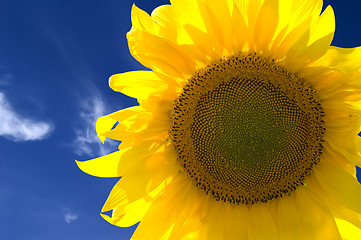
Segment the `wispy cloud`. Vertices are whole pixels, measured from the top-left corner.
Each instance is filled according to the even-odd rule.
[[[93,83],[96,78],[92,69],[88,64],[86,60],[79,50],[79,46],[70,34],[59,34],[53,31],[53,29],[43,26],[46,35],[55,45],[72,75],[74,79],[78,82],[78,87],[70,89],[77,97],[79,104],[79,117],[80,123],[76,120],[75,127],[75,139],[71,141],[72,145],[75,149],[75,154],[80,155],[87,155],[93,157],[96,155],[104,155],[116,150],[116,147],[119,143],[115,141],[106,141],[104,145],[101,142],[97,136],[95,129],[96,120],[100,117],[110,112],[104,99],[105,99]],[[81,89],[81,92],[77,90],[75,89]]]
[[[7,85],[11,84],[12,78],[13,80],[13,75],[11,73],[8,73],[0,75],[0,85]]]
[[[106,110],[104,101],[102,99],[98,94],[94,94],[94,96],[80,102],[81,112],[80,110],[81,127],[75,131],[76,135],[75,144],[75,153],[79,155],[87,155],[91,156],[98,155],[103,155],[108,153],[115,149],[116,142],[107,142],[103,145],[96,134],[95,127],[96,120],[100,117],[106,114]]]
[[[63,208],[64,218],[65,222],[69,224],[73,222],[78,219],[79,215],[73,212],[68,208]]]
[[[38,121],[28,118],[22,116],[15,112],[6,98],[4,93],[0,92],[0,135],[10,140],[17,141],[28,141],[41,140],[49,136],[49,133],[53,130],[52,124],[42,121]]]

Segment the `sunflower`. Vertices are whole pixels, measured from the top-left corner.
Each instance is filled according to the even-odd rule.
[[[111,216],[100,214],[109,222],[122,228],[139,223],[132,239],[361,239],[361,185],[357,182],[355,164],[360,166],[361,86],[361,48],[346,49],[330,46],[335,28],[334,12],[329,5],[322,13],[322,0],[171,0],[171,4],[158,7],[149,15],[134,5],[132,9],[132,27],[127,36],[130,51],[134,58],[150,70],[129,72],[112,75],[108,83],[112,89],[137,99],[140,104],[99,118],[96,124],[96,129],[101,142],[108,138],[122,141],[117,152],[91,160],[77,163],[81,170],[95,176],[104,177],[122,177],[114,187],[101,212],[111,211]]]

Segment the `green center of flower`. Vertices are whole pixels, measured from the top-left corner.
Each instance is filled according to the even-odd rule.
[[[273,62],[260,58],[255,55],[240,55],[226,60],[217,61],[203,71],[196,74],[184,88],[183,92],[175,102],[172,117],[172,134],[174,145],[183,168],[199,187],[216,199],[226,201],[237,204],[241,203],[250,204],[261,201],[266,202],[289,193],[303,183],[305,177],[310,174],[313,165],[317,163],[322,153],[322,145],[324,132],[323,111],[316,92],[308,82],[278,66]]]

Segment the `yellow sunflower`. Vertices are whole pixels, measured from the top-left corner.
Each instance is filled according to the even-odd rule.
[[[98,118],[96,129],[101,141],[109,138],[122,141],[118,151],[96,159],[76,163],[84,172],[100,177],[122,177],[112,190],[101,212],[112,211],[110,216],[102,214],[105,219],[116,226],[126,227],[140,222],[132,239],[354,239],[361,239],[361,185],[357,182],[355,164],[360,166],[361,86],[361,48],[346,49],[330,46],[335,28],[334,14],[330,5],[322,12],[322,0],[171,0],[171,5],[163,5],[155,9],[151,16],[133,5],[132,10],[132,28],[127,35],[130,51],[134,58],[151,70],[129,72],[113,75],[108,82],[112,89],[138,99],[139,105]]]

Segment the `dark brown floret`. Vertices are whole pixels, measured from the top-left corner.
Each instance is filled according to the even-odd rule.
[[[196,73],[184,88],[182,93],[174,103],[171,134],[173,142],[183,169],[194,181],[196,185],[219,201],[227,201],[233,204],[252,204],[258,202],[265,202],[288,194],[301,185],[321,156],[324,131],[324,112],[317,93],[307,81],[277,65],[272,61],[253,55],[239,55],[223,60],[217,61],[202,71]]]

